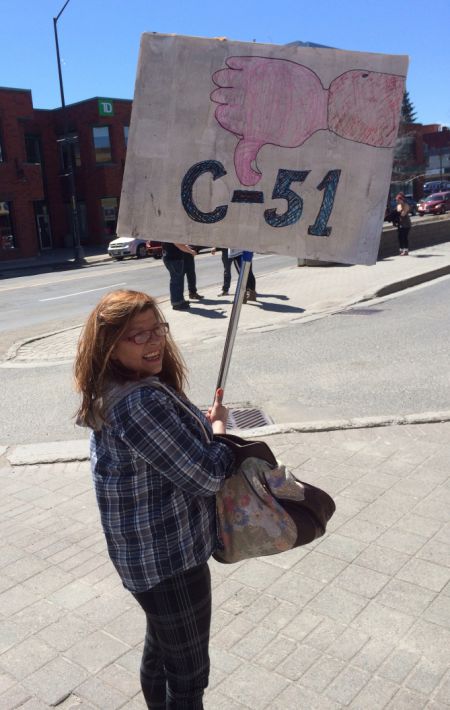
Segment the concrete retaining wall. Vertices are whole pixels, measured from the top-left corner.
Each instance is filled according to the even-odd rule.
[[[435,244],[450,241],[450,215],[442,215],[444,216],[421,217],[414,220],[409,235],[410,250],[421,248]],[[383,229],[378,256],[378,260],[394,254],[398,254],[399,249],[397,232],[397,228],[387,224]]]

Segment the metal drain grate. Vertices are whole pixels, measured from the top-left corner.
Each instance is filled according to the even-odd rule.
[[[230,408],[228,413],[227,428],[234,429],[251,429],[273,424],[273,420],[261,410],[256,408]]]

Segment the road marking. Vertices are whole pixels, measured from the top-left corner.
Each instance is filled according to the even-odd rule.
[[[82,274],[78,272],[70,276],[66,271],[60,278],[56,278],[50,281],[45,281],[50,272],[39,275],[42,276],[42,280],[29,283],[12,286],[7,286],[3,287],[0,283],[0,293],[28,288],[46,286],[50,286],[54,284],[86,278],[96,278],[99,274],[97,270],[96,273],[91,272]],[[127,262],[127,266],[130,265],[133,269],[154,268],[160,265],[159,259],[156,263],[145,263],[139,264]],[[104,276],[110,276],[113,274],[123,272],[124,265],[122,263],[121,267],[117,267],[108,271]],[[103,265],[99,264],[91,267],[84,267],[91,269],[100,267]],[[17,277],[9,277],[12,278],[30,278],[26,276],[19,276]]]
[[[51,301],[81,295],[92,292],[114,288],[118,286],[122,286],[126,285],[126,282],[122,282],[120,283],[114,284],[103,287],[88,290],[60,296],[47,298],[45,299],[40,299],[39,302]]]

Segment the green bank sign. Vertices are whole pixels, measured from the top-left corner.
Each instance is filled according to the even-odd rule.
[[[102,98],[98,100],[98,106],[99,116],[113,116],[114,112],[113,101],[110,99]]]

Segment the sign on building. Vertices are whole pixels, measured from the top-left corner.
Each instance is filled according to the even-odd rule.
[[[271,252],[318,260],[368,264],[375,263],[385,210],[407,67],[407,57],[294,46],[280,46],[212,39],[146,34],[142,37],[119,215],[118,234],[168,241],[243,248],[260,253]]]
[[[110,116],[114,116],[114,111],[113,100],[111,99],[100,98],[98,101],[98,106],[99,116],[105,117]]]

